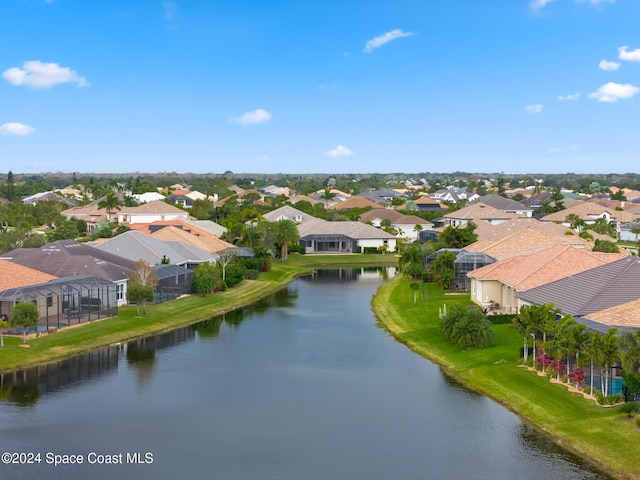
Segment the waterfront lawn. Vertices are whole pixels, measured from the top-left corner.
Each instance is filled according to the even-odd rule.
[[[550,434],[557,443],[589,460],[621,478],[640,478],[640,431],[615,408],[603,408],[577,394],[573,394],[565,387],[554,383],[521,366],[519,350],[523,339],[516,330],[507,325],[495,325],[497,346],[486,349],[465,349],[448,342],[440,333],[438,311],[446,303],[448,309],[456,304],[472,305],[468,295],[448,295],[433,284],[425,284],[425,299],[414,304],[408,280],[399,276],[381,286],[373,302],[374,310],[381,324],[400,341],[406,344],[415,351],[439,364],[452,376],[467,386],[496,400],[517,413],[524,419]]]
[[[287,261],[283,263],[274,258],[273,268],[268,272],[261,274],[259,280],[245,280],[239,285],[226,291],[204,297],[193,295],[156,305],[147,305],[147,314],[137,318],[135,306],[120,307],[118,316],[61,330],[55,333],[28,339],[29,348],[18,347],[23,339],[4,335],[5,348],[0,349],[0,371],[4,371],[56,361],[109,345],[159,333],[196,322],[252,303],[270,294],[274,293],[291,281],[298,275],[318,268],[355,267],[370,265],[397,265],[397,257],[390,255],[327,255],[315,256],[291,255]]]

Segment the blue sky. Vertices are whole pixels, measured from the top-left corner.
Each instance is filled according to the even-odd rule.
[[[286,173],[448,172],[563,173],[639,172],[640,161],[640,0],[322,0],[1,0],[0,9],[0,115],[0,172],[107,172]]]

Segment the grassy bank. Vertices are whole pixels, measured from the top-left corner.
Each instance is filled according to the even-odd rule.
[[[640,478],[640,430],[616,408],[603,408],[590,401],[571,393],[563,386],[555,384],[520,366],[519,350],[523,340],[515,330],[507,325],[495,326],[497,346],[489,349],[471,350],[455,346],[444,339],[439,328],[438,308],[446,304],[448,308],[456,304],[469,305],[469,295],[447,295],[432,284],[427,285],[425,299],[414,304],[408,280],[397,276],[380,288],[373,301],[374,310],[379,321],[392,335],[415,351],[439,364],[454,377],[472,389],[481,392],[508,407],[526,421],[548,433],[560,445],[576,453],[602,469],[619,478]]]
[[[275,292],[290,282],[298,275],[320,268],[347,267],[357,267],[371,265],[397,265],[397,258],[391,255],[334,255],[311,256],[291,255],[285,264],[275,260],[272,270],[261,275],[258,280],[245,280],[239,285],[227,291],[205,297],[193,295],[162,304],[147,306],[147,315],[136,317],[136,307],[121,307],[117,317],[102,320],[28,340],[29,348],[20,347],[21,337],[4,337],[6,347],[0,350],[0,372],[3,372],[56,361],[116,343],[159,333],[182,326],[253,303],[257,300]]]

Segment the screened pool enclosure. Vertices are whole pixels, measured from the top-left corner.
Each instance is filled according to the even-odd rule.
[[[68,326],[88,322],[102,318],[116,316],[118,312],[116,293],[116,285],[112,282],[95,277],[74,276],[56,279],[49,282],[6,290],[0,293],[0,313],[3,318],[8,318],[13,307],[19,302],[32,302],[37,306],[40,316],[38,327],[32,330],[40,332],[58,329]]]

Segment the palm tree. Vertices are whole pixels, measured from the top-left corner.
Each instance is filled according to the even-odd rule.
[[[541,347],[543,350],[547,340],[547,334],[551,332],[554,324],[555,317],[560,313],[553,303],[548,303],[539,306],[535,305],[529,306],[534,309],[534,311],[532,316],[534,337],[534,360],[535,358],[535,351],[536,343],[539,333],[542,337],[542,343]],[[544,365],[543,367],[543,373],[544,371]]]
[[[567,377],[569,373],[569,357],[571,348],[569,332],[577,323],[571,315],[565,315],[558,321],[553,324],[553,338],[545,344],[545,350],[550,353],[555,358],[559,360],[567,359]],[[557,375],[557,380],[560,380],[560,373],[558,370]]]
[[[325,200],[326,206],[327,209],[329,206],[329,202],[334,198],[335,198],[336,194],[331,191],[333,190],[329,187],[326,187],[320,197],[321,199]]]
[[[596,358],[601,370],[601,389],[605,397],[608,396],[609,390],[609,383],[610,369],[620,358],[620,349],[617,334],[618,330],[615,328],[610,328],[607,332],[602,335],[596,351]],[[604,375],[604,381],[602,381],[603,373]]]
[[[588,328],[583,324],[576,323],[567,331],[567,351],[568,355],[567,362],[567,376],[569,375],[570,369],[570,358],[575,356],[576,362],[576,366],[578,366],[580,359],[580,354],[586,349],[589,339]]]
[[[297,243],[299,239],[299,234],[296,223],[288,219],[282,219],[271,223],[271,227],[275,244],[280,246],[281,250],[281,260],[282,262],[286,261],[288,249],[288,245]]]
[[[635,332],[624,332],[620,338],[620,346],[622,347],[621,358],[623,368],[625,372],[634,373],[640,372],[640,330],[636,330]]]
[[[590,362],[590,395],[594,395],[594,365],[597,361],[598,352],[600,348],[601,336],[600,332],[593,332],[588,335],[588,339],[586,343],[586,347],[583,353],[583,357]]]
[[[576,214],[572,213],[572,214],[567,215],[565,221],[570,223],[570,227],[575,230],[579,233],[582,231],[585,225],[585,221]]]
[[[10,327],[10,323],[2,319],[0,319],[0,347],[4,347],[4,343],[3,332],[5,328],[9,328]]]
[[[119,198],[115,192],[111,191],[107,192],[103,200],[98,203],[98,208],[104,208],[109,216],[114,210],[120,210],[122,204]]]
[[[515,317],[511,325],[518,330],[521,335],[523,335],[523,361],[526,366],[528,358],[528,350],[529,336],[532,336],[535,332],[535,321],[536,309],[534,305],[525,305],[520,309],[520,313]],[[534,342],[533,359],[535,365],[535,339]]]

